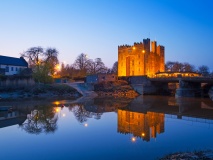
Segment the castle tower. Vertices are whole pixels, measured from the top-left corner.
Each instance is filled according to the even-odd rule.
[[[160,67],[159,71],[162,72],[166,71],[165,70],[165,58],[164,53],[165,55],[165,50],[164,46],[159,45],[157,48],[157,53],[160,57],[160,66],[158,67]]]
[[[154,53],[158,52],[157,51],[157,42],[156,41],[152,41],[151,44],[151,51]]]
[[[150,39],[148,37],[147,39],[143,39],[144,49],[146,53],[150,53]]]

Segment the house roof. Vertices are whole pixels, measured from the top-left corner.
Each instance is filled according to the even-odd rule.
[[[10,65],[19,66],[23,66],[28,67],[28,63],[26,61],[23,57],[17,58],[13,57],[9,57],[0,55],[0,65]]]

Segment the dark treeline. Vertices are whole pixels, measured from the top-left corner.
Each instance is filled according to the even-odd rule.
[[[175,61],[177,62],[168,61],[165,65],[165,69],[166,71],[177,72],[197,72],[202,74],[202,76],[213,76],[213,72],[210,73],[210,70],[208,66],[204,65],[202,65],[197,68],[195,66],[190,64],[186,62],[184,63],[179,62]]]
[[[101,58],[97,58],[93,60],[94,59],[89,59],[87,55],[83,53],[81,53],[76,59],[74,63],[70,65],[68,64],[66,65],[63,63],[62,62],[61,69],[60,73],[59,73],[61,77],[66,77],[73,78],[84,77],[87,75],[97,74],[102,73],[116,73],[117,75],[117,63],[116,61],[112,67],[113,68],[107,68]]]

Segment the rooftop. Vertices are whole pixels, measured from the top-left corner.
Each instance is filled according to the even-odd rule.
[[[28,67],[28,63],[26,61],[23,57],[18,58],[5,56],[0,55],[0,65],[10,65],[19,66],[23,66]]]

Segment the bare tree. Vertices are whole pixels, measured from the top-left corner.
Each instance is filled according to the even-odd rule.
[[[165,67],[167,71],[178,72],[187,72],[185,71],[189,72],[193,72],[195,71],[195,67],[192,65],[188,63],[182,63],[175,61],[177,62],[168,61],[165,66]]]
[[[42,47],[32,47],[30,48],[25,52],[20,55],[28,59],[29,66],[32,68],[38,65],[39,65],[39,64],[43,58],[44,54],[43,49]]]
[[[44,56],[44,61],[45,65],[47,65],[49,69],[50,74],[53,75],[56,69],[55,67],[59,62],[58,58],[58,54],[59,52],[54,48],[49,48],[44,52],[45,58]]]
[[[113,65],[112,70],[111,68],[112,72],[113,73],[117,74],[118,72],[118,62],[116,61]]]
[[[91,59],[89,66],[89,73],[91,74],[106,73],[107,69],[101,59],[102,58],[96,58],[93,62]]]
[[[32,68],[33,73],[33,77],[39,82],[48,83],[52,81],[52,77],[49,77],[54,74],[56,64],[58,64],[58,51],[54,48],[50,48],[46,49],[46,51],[41,47],[32,47],[22,54],[22,56],[27,58],[30,68]]]
[[[73,66],[77,69],[79,69],[80,75],[83,77],[85,77],[91,62],[90,58],[89,60],[86,54],[82,53],[77,57],[77,58],[74,63]]]
[[[209,71],[209,67],[205,65],[201,65],[203,66],[199,66],[198,69],[199,73],[200,73],[204,76],[208,76],[210,72]]]
[[[82,53],[77,57],[77,59],[75,61],[74,65],[76,68],[77,69],[83,70],[88,68],[90,62],[88,61],[90,61],[87,56],[86,54]]]
[[[182,68],[183,66],[182,71],[191,72],[195,72],[195,66],[188,63],[183,63],[183,64]]]

